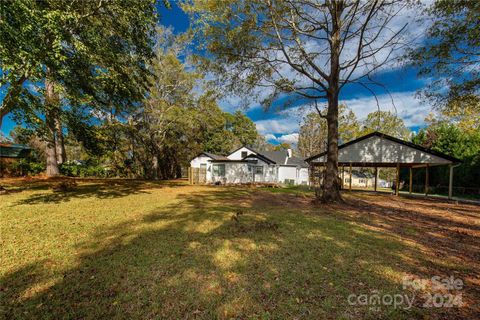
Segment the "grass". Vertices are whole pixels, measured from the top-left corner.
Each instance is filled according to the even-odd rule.
[[[312,193],[300,188],[266,189],[226,187],[189,186],[182,182],[153,182],[110,180],[80,180],[72,191],[60,192],[52,190],[53,181],[30,181],[4,180],[4,184],[10,192],[0,196],[1,263],[0,270],[0,314],[7,319],[83,319],[118,318],[251,319],[330,319],[386,318],[402,319],[424,317],[439,318],[460,312],[443,309],[425,309],[417,305],[408,310],[386,306],[350,306],[347,299],[350,294],[389,293],[403,293],[402,277],[412,274],[423,278],[454,273],[470,285],[478,272],[477,257],[464,254],[459,248],[431,241],[424,231],[443,220],[446,229],[451,225],[440,211],[404,229],[407,211],[388,207],[394,198],[389,196],[372,196],[360,193],[346,195],[347,204],[315,207],[311,204]],[[455,208],[458,215],[470,215],[475,225],[466,231],[477,232],[479,216],[475,214],[475,207]],[[473,242],[463,241],[462,246],[466,253],[478,248],[478,237]],[[468,316],[478,311],[473,303],[459,310]],[[478,300],[478,292],[467,290],[464,301]],[[420,200],[395,200],[402,204],[411,202],[414,207]],[[437,252],[450,250],[458,254],[438,256]],[[469,228],[455,219],[455,227]],[[378,204],[379,209],[372,210],[372,203]]]

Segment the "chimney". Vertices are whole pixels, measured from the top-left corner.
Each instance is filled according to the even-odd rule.
[[[287,149],[287,153],[289,159],[290,158],[292,157],[292,149]]]

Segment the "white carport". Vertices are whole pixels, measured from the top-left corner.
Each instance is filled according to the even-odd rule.
[[[409,184],[409,193],[412,193],[412,170],[415,168],[426,168],[425,181],[425,195],[428,195],[429,177],[429,167],[443,165],[447,165],[450,167],[449,188],[449,198],[452,198],[453,178],[453,169],[462,162],[460,160],[445,154],[424,148],[415,144],[378,132],[374,132],[339,146],[338,159],[338,166],[344,168],[348,166],[351,174],[353,167],[371,167],[375,168],[375,183],[374,190],[377,191],[377,169],[383,167],[396,167],[397,169],[395,194],[399,195],[399,176],[401,167],[408,167],[410,175]],[[305,160],[310,164],[312,173],[316,167],[324,167],[326,160],[326,151]],[[350,183],[349,189],[351,189],[351,178]]]

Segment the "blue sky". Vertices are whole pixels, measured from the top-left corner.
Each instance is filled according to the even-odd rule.
[[[430,79],[419,79],[414,68],[407,66],[386,70],[376,76],[377,80],[386,86],[390,92],[391,96],[383,90],[376,90],[381,109],[395,111],[402,118],[410,129],[416,131],[425,125],[424,120],[431,110],[431,106],[424,102],[416,99],[416,92],[427,84]],[[295,143],[298,136],[299,123],[302,117],[308,110],[308,106],[305,106],[306,102],[297,98],[289,110],[264,110],[259,104],[253,104],[242,111],[256,123],[258,131],[266,136],[271,143],[277,143],[284,142]],[[346,103],[357,115],[359,119],[364,118],[368,113],[377,110],[377,104],[372,94],[360,86],[352,86],[344,88],[340,98],[342,102]],[[159,9],[161,18],[160,23],[173,29],[174,33],[184,32],[189,26],[188,18],[176,4],[173,0],[171,10],[161,7]],[[237,98],[219,101],[220,106],[227,111],[235,111],[239,104]],[[8,117],[3,121],[2,131],[6,136],[16,124]],[[394,105],[390,102],[393,96]],[[275,105],[280,105],[280,101]]]
[[[416,98],[417,91],[426,85],[429,79],[418,79],[416,69],[406,66],[390,70],[386,70],[377,75],[375,79],[386,86],[390,94],[379,88],[376,92],[381,109],[393,111],[397,113],[411,130],[416,131],[425,125],[425,118],[431,110],[431,106]],[[298,136],[299,123],[304,114],[308,111],[308,107],[297,108],[307,103],[298,97],[289,110],[283,110],[279,108],[272,108],[275,110],[266,110],[257,104],[250,105],[247,109],[242,111],[256,123],[258,131],[263,134],[273,143],[287,142],[295,143]],[[351,86],[342,91],[341,100],[349,106],[357,115],[360,120],[370,112],[377,110],[376,101],[370,92],[359,86]],[[185,32],[189,25],[188,18],[174,2],[171,10],[160,8],[161,18],[161,24],[173,28],[175,33]],[[225,111],[237,110],[239,104],[237,98],[218,102]],[[275,105],[280,105],[282,101],[278,101]],[[393,97],[394,106],[391,101]]]

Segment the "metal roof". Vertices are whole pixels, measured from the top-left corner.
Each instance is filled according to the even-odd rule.
[[[397,158],[404,158],[400,157],[402,153],[408,152],[412,153],[420,151],[425,155],[429,155],[429,157],[435,157],[439,158],[451,163],[460,163],[461,160],[437,151],[428,149],[410,142],[399,139],[377,131],[376,131],[351,141],[339,146],[339,164],[343,162],[340,159],[341,155],[340,152],[347,148],[351,158],[359,158],[358,161],[350,159],[346,162],[361,163],[366,163],[370,162],[363,159],[367,155],[373,155],[374,152],[379,152],[374,148],[368,149],[362,149],[362,146],[356,146],[351,150],[347,147],[352,147],[357,144],[363,145],[363,141],[373,137],[377,137],[395,144],[408,147],[407,149],[404,149],[397,154]],[[307,162],[314,162],[325,156],[327,153],[326,151],[306,159]],[[412,161],[401,161],[399,160],[398,163],[412,163]],[[418,163],[427,163],[427,161],[423,160]],[[360,148],[362,150],[354,150],[356,147]],[[363,154],[356,154],[356,152],[360,151]],[[382,161],[375,163],[378,164],[382,164]]]

